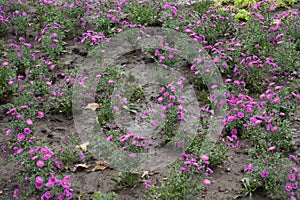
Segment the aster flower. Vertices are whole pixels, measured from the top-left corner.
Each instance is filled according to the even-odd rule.
[[[289,183],[288,182],[285,186],[286,191],[290,192],[291,190],[292,192],[293,188],[291,184]]]
[[[31,129],[29,128],[24,128],[23,132],[28,135],[31,133]]]
[[[27,125],[32,125],[33,123],[34,122],[30,119],[26,120],[26,122]]]
[[[253,168],[253,164],[249,164],[247,168],[244,169],[244,173],[245,172],[253,170],[254,166]]]
[[[296,178],[295,174],[289,174],[288,177],[290,181],[295,181],[296,179]]]
[[[269,174],[269,171],[267,170],[265,170],[260,174],[262,178],[266,178]]]
[[[40,160],[39,159],[36,163],[37,166],[41,168],[44,166],[44,161]]]
[[[17,138],[18,138],[19,143],[20,142],[24,140],[25,138],[24,134],[20,133],[19,133]]]
[[[211,184],[211,181],[208,179],[204,179],[203,182],[203,184],[207,186]]]

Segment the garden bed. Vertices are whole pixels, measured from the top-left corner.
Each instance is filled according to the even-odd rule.
[[[280,1],[274,2],[222,1],[203,1],[191,4],[160,1],[74,1],[70,0],[56,3],[51,1],[14,1],[0,3],[0,129],[1,154],[0,199],[125,199],[225,199],[300,199],[298,185],[300,181],[299,164],[300,150],[299,109],[300,93],[299,80],[300,58],[300,24],[299,3]],[[140,161],[144,153],[151,155],[148,160]],[[107,56],[103,61],[102,52]]]

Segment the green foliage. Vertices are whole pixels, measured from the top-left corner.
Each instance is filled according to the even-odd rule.
[[[246,8],[250,5],[254,5],[258,3],[260,1],[256,0],[215,0],[215,4],[218,5],[231,5],[237,8],[241,9]],[[286,7],[291,4],[293,4],[299,2],[299,0],[271,0],[270,3],[274,3],[273,2],[280,7]]]
[[[106,194],[100,193],[102,192],[97,192],[93,198],[93,200],[115,200],[117,198],[117,194],[114,192],[110,192]]]
[[[174,199],[178,199],[180,196],[180,199],[187,200],[192,199],[194,195],[198,192],[204,189],[204,185],[201,182],[203,177],[197,173],[196,177],[193,172],[187,171],[189,172],[184,172],[178,169],[183,165],[180,165],[178,161],[177,163],[174,163],[174,164],[170,170],[169,177],[162,181],[162,182],[160,186],[157,185],[153,185],[148,188],[148,194],[146,195],[146,199],[153,199],[154,196],[159,199],[165,200]]]
[[[118,81],[120,73],[120,72],[117,67],[108,67],[103,69],[103,74],[102,72],[101,77],[98,81],[97,86],[96,92],[97,90],[97,94],[95,98],[95,101],[101,105],[101,108],[98,117],[98,121],[100,124],[104,124],[109,123],[112,121],[113,117],[113,112],[111,102],[111,96],[113,92],[115,85],[113,85]],[[116,82],[113,84],[108,83],[110,80]]]
[[[205,0],[203,1],[197,1],[196,3],[192,4],[192,5],[194,9],[197,13],[197,14],[201,16],[202,15],[206,13],[208,9],[214,5],[214,2],[210,0]]]
[[[116,178],[112,178],[113,181],[117,183],[117,185],[118,189],[129,188],[134,188],[140,182],[139,178],[139,174],[135,173],[127,172],[119,172],[118,177]]]
[[[52,23],[50,27],[45,26],[44,29],[46,32],[45,34],[41,36],[41,47],[45,50],[46,50],[49,55],[50,58],[54,58],[59,55],[63,53],[64,53],[64,47],[66,43],[65,41],[64,43],[65,36],[66,38],[65,33],[63,29]],[[54,37],[53,38],[53,34],[55,34],[58,36]]]
[[[195,18],[198,19],[199,17],[203,20],[197,21],[201,23],[191,28],[193,31],[200,35],[202,35],[205,37],[205,41],[207,41],[207,45],[213,45],[221,38],[225,36],[233,34],[235,30],[234,27],[236,21],[229,11],[225,12],[219,9],[215,10],[215,9],[211,10],[210,11],[210,12],[202,14],[195,13]]]
[[[246,10],[244,9],[239,9],[237,14],[235,16],[236,19],[244,21],[249,21],[249,17],[250,13]]]
[[[135,24],[140,24],[145,26],[149,26],[154,25],[157,23],[158,23],[159,16],[158,5],[153,1],[144,1],[142,2],[130,2],[123,7],[125,17],[129,18]]]
[[[253,164],[253,170],[246,171],[249,178],[247,182],[250,184],[251,190],[248,189],[248,193],[256,190],[260,188],[264,189],[265,191],[269,191],[272,197],[281,199],[288,194],[287,193],[284,188],[284,185],[289,182],[288,175],[290,170],[288,165],[289,161],[287,158],[282,157],[282,153],[276,152],[265,151],[254,159],[249,159],[249,163]],[[268,171],[268,175],[264,178],[261,174],[266,170]]]
[[[72,8],[69,6],[63,8],[61,8],[52,4],[44,4],[43,6],[39,6],[39,2],[32,2],[32,5],[36,7],[37,8],[36,13],[38,17],[35,20],[35,24],[39,26],[36,28],[43,28],[44,25],[47,24],[59,23],[66,31],[67,29],[66,36],[67,37],[74,37],[76,32],[76,28],[78,28],[78,23],[82,22],[81,21],[81,18],[84,16],[85,12],[86,6],[84,3],[80,2],[75,2],[71,0],[66,0],[68,6],[71,2],[75,6]]]

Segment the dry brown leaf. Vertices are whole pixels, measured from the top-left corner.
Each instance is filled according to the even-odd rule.
[[[147,179],[151,176],[158,174],[160,173],[157,171],[152,172],[146,171],[145,170],[141,176],[142,179],[146,178]]]
[[[76,165],[77,169],[79,167],[85,168],[89,168],[90,167],[86,164],[78,164]]]
[[[142,179],[146,178],[147,180],[149,177],[149,172],[148,171],[144,171],[142,175],[141,176]]]
[[[95,110],[101,106],[97,103],[90,103],[85,107],[83,108],[85,109],[89,109],[93,111],[97,111]]]
[[[76,172],[78,168],[82,168],[86,169],[90,167],[88,165],[84,163],[85,164],[79,164],[75,165],[74,170],[73,168],[73,172]]]
[[[109,167],[109,163],[105,161],[97,161],[95,162],[96,166],[90,170],[89,171],[89,172],[93,172],[101,170],[104,170]]]
[[[84,142],[86,143],[81,144],[78,146],[76,146],[76,148],[80,148],[84,151],[86,152],[87,151],[87,147],[88,147],[90,143],[88,142]]]

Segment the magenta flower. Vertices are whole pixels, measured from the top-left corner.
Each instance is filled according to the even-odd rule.
[[[78,154],[78,156],[82,159],[84,159],[84,155],[82,151],[81,150]]]
[[[245,172],[253,170],[253,164],[249,164],[247,168],[244,169],[244,173]]]
[[[32,148],[29,150],[29,154],[33,155],[34,154],[36,153],[36,148]]]
[[[7,136],[11,135],[12,131],[13,130],[9,129],[6,131],[6,136]]]
[[[36,163],[37,166],[41,168],[42,167],[44,166],[44,161],[40,160],[39,159]]]
[[[111,84],[109,85],[114,84],[114,80],[108,80],[108,84]]]
[[[292,184],[292,188],[296,190],[297,188],[298,190],[298,182],[296,182]]]
[[[34,160],[38,159],[39,156],[37,155],[31,158],[33,159],[30,160]]]
[[[50,159],[52,157],[51,154],[47,153],[43,155],[43,160],[45,160],[45,161]]]
[[[61,193],[57,195],[57,200],[63,200],[64,198],[64,194]]]
[[[211,184],[211,181],[208,179],[204,179],[203,182],[204,186],[205,184],[206,186]]]
[[[1,64],[5,67],[9,65],[10,64],[6,61],[5,61]]]
[[[160,56],[159,58],[159,62],[163,62],[164,59],[165,61],[165,56]]]
[[[11,78],[8,83],[9,85],[13,85],[14,83],[15,78]]]
[[[65,180],[63,180],[61,184],[64,189],[69,189],[71,187],[71,183]]]
[[[116,113],[120,111],[120,110],[117,106],[113,106],[114,113],[115,111]]]
[[[47,188],[52,188],[53,187],[55,182],[48,181],[45,185]]]
[[[44,117],[44,113],[40,111],[38,111],[37,115],[38,113],[38,118],[40,118],[40,119]]]
[[[294,161],[296,161],[297,160],[295,156],[293,155],[289,155],[289,158]]]
[[[278,97],[277,97],[273,99],[273,102],[277,103],[280,102],[280,98]]]
[[[253,109],[250,107],[246,107],[246,111],[249,113],[252,113]]]
[[[136,154],[132,153],[128,156],[131,158],[136,158]]]
[[[268,170],[265,170],[260,174],[262,178],[266,178],[269,174]]]
[[[293,189],[291,184],[289,183],[288,182],[285,186],[286,191],[290,192],[291,190],[292,192],[292,188]]]
[[[206,169],[209,174],[213,174],[213,170],[209,168]]]
[[[177,147],[180,148],[184,147],[184,141],[180,141],[177,143]]]
[[[35,186],[37,189],[41,189],[43,186],[43,184],[41,183],[36,182],[35,185]]]
[[[41,176],[37,176],[35,179],[37,183],[43,183],[43,178]]]
[[[67,176],[64,176],[63,180],[68,181],[69,181],[71,180],[71,176],[69,175],[65,175]]]
[[[49,37],[52,39],[56,38],[57,37],[57,33],[51,33],[53,34]]]
[[[288,177],[290,181],[295,181],[296,179],[296,178],[295,174],[289,174]]]
[[[31,133],[31,129],[29,128],[24,128],[23,132],[28,135]]]
[[[201,158],[203,161],[209,161],[209,157],[206,155],[202,155]]]
[[[218,63],[219,62],[219,58],[217,57],[215,57],[213,61],[215,62],[213,63]]]
[[[39,149],[41,153],[42,152],[44,154],[48,153],[49,150],[48,149],[44,147],[40,147]]]
[[[66,189],[64,190],[64,194],[68,199],[72,199],[72,192],[71,194],[70,190]]]
[[[278,127],[276,126],[274,126],[270,129],[275,132],[276,131],[278,130]]]
[[[244,113],[242,112],[238,112],[237,115],[239,118],[243,118],[244,117]]]
[[[277,148],[274,146],[272,146],[268,148],[269,151],[273,151]]]
[[[55,157],[57,158],[53,158],[55,159],[53,160],[57,168],[60,169],[63,165],[63,163],[59,161],[58,162],[58,157]]]
[[[109,141],[114,137],[111,135],[109,136],[108,136],[106,140]]]
[[[211,86],[212,91],[213,90],[217,88],[218,86],[215,84]]]
[[[22,148],[18,149],[19,150],[15,153],[18,155],[22,154],[24,150],[25,149]]]
[[[24,134],[20,133],[18,135],[18,141],[20,142],[24,140],[25,138]]]
[[[157,99],[158,103],[162,103],[164,99],[163,97],[160,97]]]
[[[26,120],[26,122],[27,125],[32,125],[33,123],[34,122],[30,119]]]
[[[152,125],[155,126],[157,126],[159,121],[156,119],[152,121]]]
[[[19,189],[14,189],[13,196],[14,199],[18,199]]]
[[[150,181],[146,181],[145,184],[146,189],[148,189],[152,184],[152,182]]]
[[[53,195],[51,191],[46,191],[44,194],[47,200],[48,199],[49,199],[53,197]]]
[[[298,172],[298,171],[297,167],[293,166],[291,168],[293,172]]]
[[[185,167],[181,167],[180,170],[184,172],[188,171],[187,170]]]

